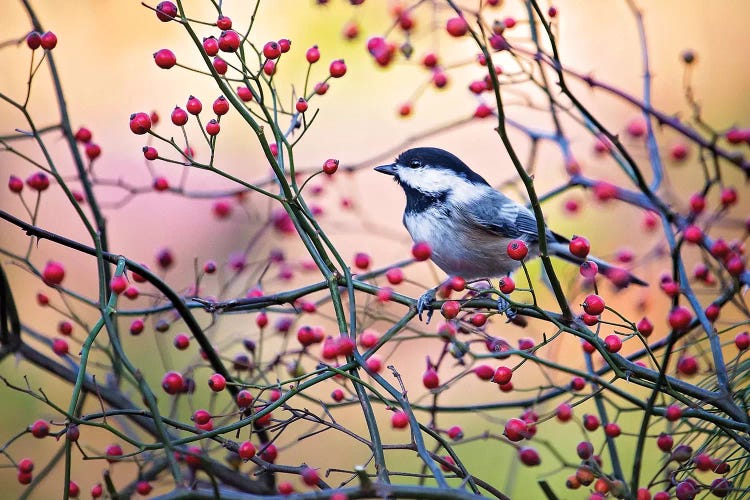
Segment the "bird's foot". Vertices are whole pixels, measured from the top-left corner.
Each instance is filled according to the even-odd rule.
[[[422,321],[422,314],[427,308],[426,319],[426,324],[430,324],[429,323],[433,314],[433,310],[428,308],[431,303],[435,300],[436,294],[436,289],[433,288],[426,291],[417,301],[416,308],[418,316],[420,321]]]
[[[516,311],[512,308],[511,304],[504,297],[500,296],[497,301],[497,309],[500,314],[505,314],[509,322],[514,320],[517,315]]]

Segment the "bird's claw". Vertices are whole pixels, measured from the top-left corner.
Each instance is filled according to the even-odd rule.
[[[505,314],[509,322],[514,320],[517,315],[516,311],[512,307],[510,303],[502,296],[497,299],[497,309],[500,314]]]
[[[429,305],[433,302],[436,296],[436,289],[431,289],[422,294],[417,301],[416,308],[419,320],[422,321],[422,314],[427,308],[426,320],[426,324],[429,324],[433,313],[433,309],[428,309]]]

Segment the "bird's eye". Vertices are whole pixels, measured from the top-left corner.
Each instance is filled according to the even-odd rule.
[[[409,162],[409,166],[412,168],[418,168],[422,166],[422,164],[420,160],[414,159],[416,160],[412,160]]]

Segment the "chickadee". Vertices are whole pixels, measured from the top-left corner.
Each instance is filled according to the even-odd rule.
[[[414,242],[428,242],[432,251],[431,260],[449,276],[461,276],[468,281],[510,275],[521,263],[510,258],[507,253],[508,243],[515,238],[524,241],[529,249],[528,258],[539,256],[537,222],[533,212],[492,188],[488,182],[454,155],[439,148],[422,147],[406,150],[392,164],[375,167],[376,171],[392,176],[405,192],[406,200],[403,222]],[[547,249],[550,254],[580,265],[585,259],[574,256],[569,249],[569,240],[546,228]],[[625,271],[598,259],[589,257],[597,265],[600,272],[622,287],[631,283],[646,285],[643,281]],[[420,298],[417,307],[419,314],[434,299],[435,291],[431,290]]]

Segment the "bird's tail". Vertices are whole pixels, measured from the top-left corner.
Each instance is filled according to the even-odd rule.
[[[633,275],[627,270],[597,258],[589,256],[585,259],[573,255],[570,251],[567,242],[558,242],[549,242],[549,248],[550,254],[572,263],[580,265],[587,261],[594,262],[598,267],[598,272],[606,277],[618,287],[623,288],[631,284],[642,286],[649,286],[646,282]],[[565,238],[558,238],[563,240]]]

